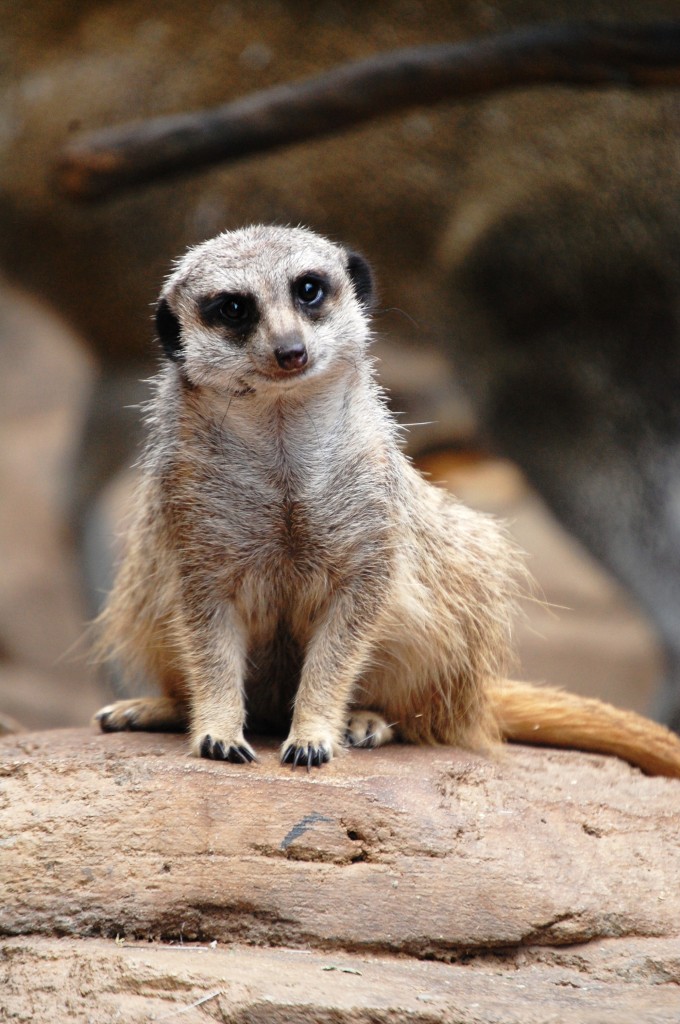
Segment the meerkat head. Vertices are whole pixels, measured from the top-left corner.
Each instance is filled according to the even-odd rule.
[[[370,337],[368,316],[373,294],[372,273],[364,258],[306,229],[255,226],[222,234],[188,251],[166,282],[157,306],[155,326],[168,359],[180,364],[185,375],[195,385],[209,385],[230,393],[248,393],[292,387],[322,374],[347,372]]]

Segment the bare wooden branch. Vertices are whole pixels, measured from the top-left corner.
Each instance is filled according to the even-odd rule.
[[[555,23],[461,44],[432,45],[389,52],[370,59],[342,65],[329,72],[298,83],[274,87],[212,109],[150,119],[88,134],[64,150],[57,168],[58,187],[69,196],[80,199],[103,197],[133,186],[309,139],[329,135],[397,110],[452,99],[479,96],[496,91],[559,84],[587,88],[677,86],[680,82],[680,21],[651,24]]]

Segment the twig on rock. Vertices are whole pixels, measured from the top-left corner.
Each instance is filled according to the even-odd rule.
[[[186,1012],[190,1010],[198,1007],[224,994],[224,990],[217,990],[184,1007],[181,1007],[167,1015],[160,1018],[152,1018],[156,1024],[160,1024]]]

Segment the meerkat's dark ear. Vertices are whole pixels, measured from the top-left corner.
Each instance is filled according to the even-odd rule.
[[[161,297],[157,305],[155,315],[155,324],[158,338],[167,357],[176,362],[182,361],[183,357],[180,322],[171,309],[166,299]]]
[[[363,256],[350,250],[347,255],[346,269],[351,280],[358,301],[368,309],[372,308],[374,297],[374,286],[373,275],[370,265]]]

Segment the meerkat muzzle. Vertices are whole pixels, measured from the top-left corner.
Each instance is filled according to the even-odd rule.
[[[280,368],[288,372],[293,372],[301,369],[308,363],[308,356],[307,349],[304,343],[300,342],[294,344],[277,348],[274,353],[278,364]]]

